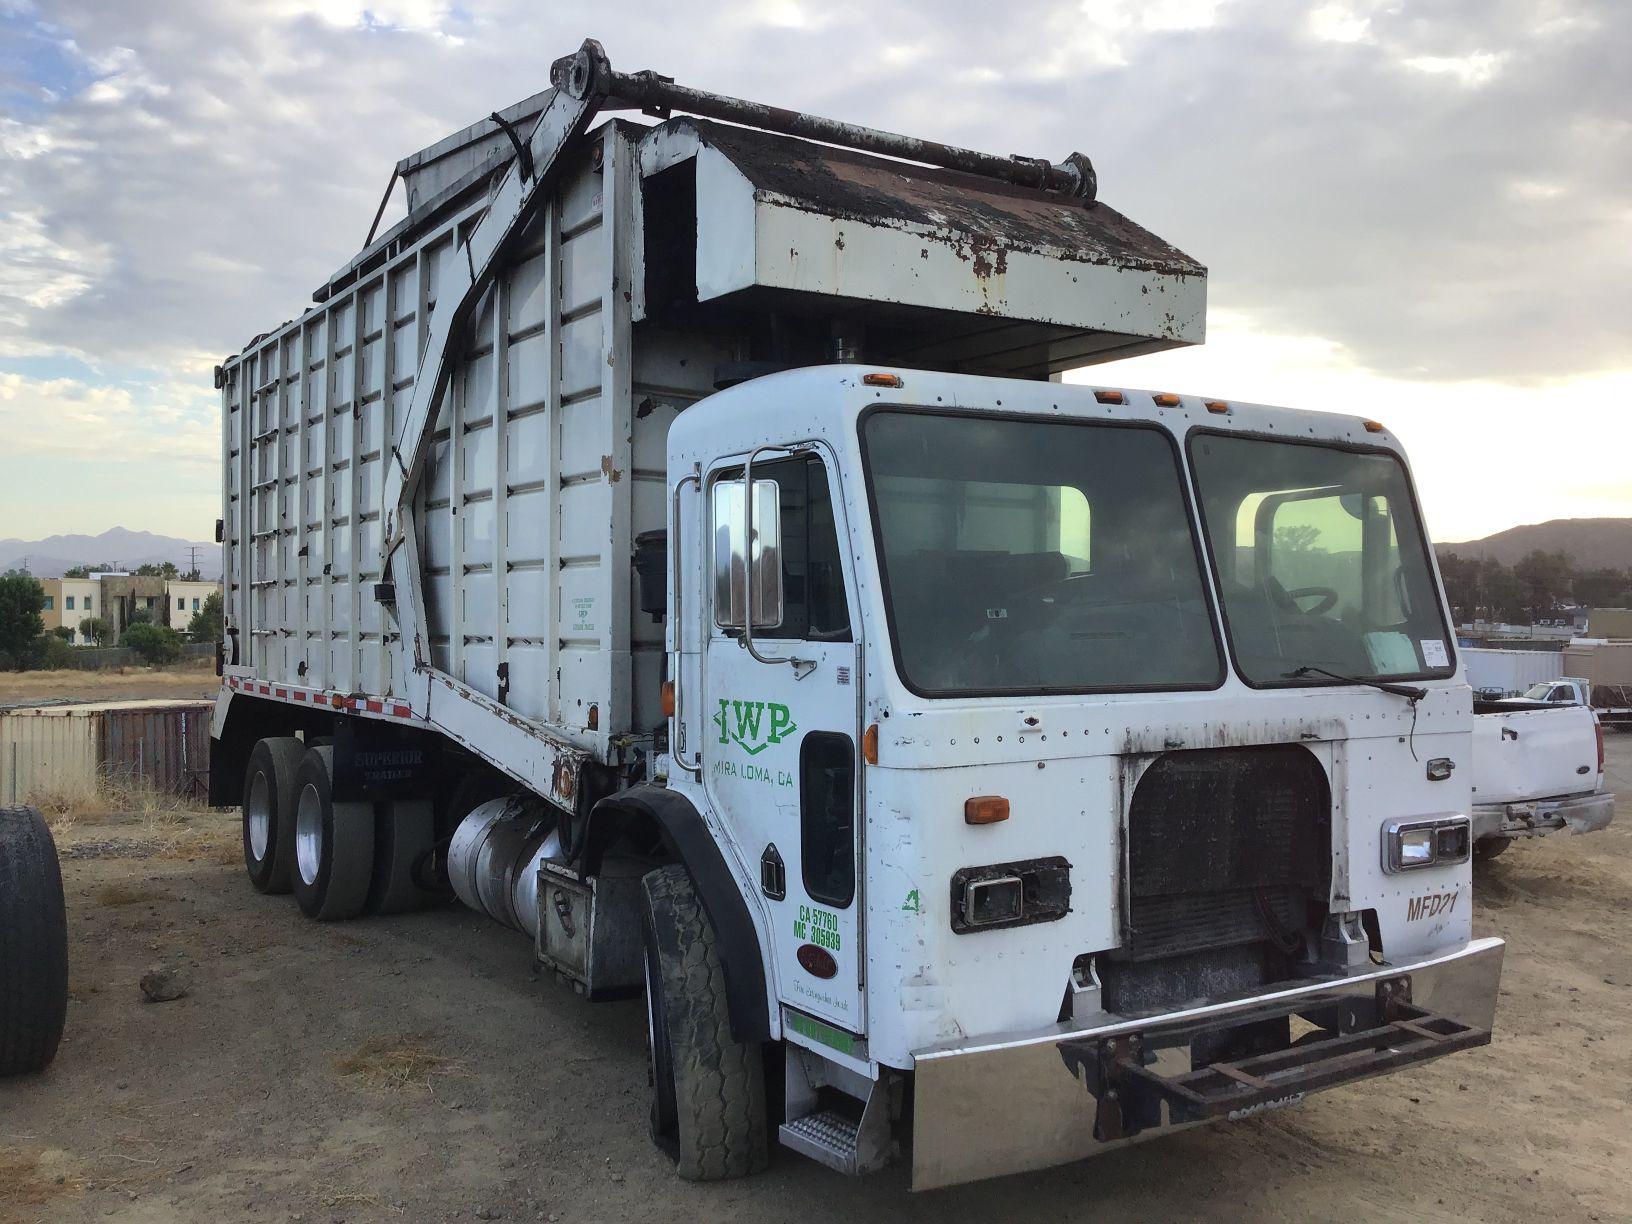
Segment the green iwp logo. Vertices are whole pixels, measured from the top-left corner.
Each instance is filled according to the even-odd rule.
[[[755,755],[780,742],[796,730],[789,707],[776,703],[722,699],[712,720],[719,730],[719,744],[735,743],[750,755]]]

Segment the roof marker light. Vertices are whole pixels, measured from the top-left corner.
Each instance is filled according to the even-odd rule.
[[[1096,390],[1094,394],[1098,402],[1106,404],[1122,404],[1124,400],[1123,392],[1114,390]]]
[[[1205,406],[1210,413],[1219,414],[1228,414],[1230,411],[1230,406],[1226,401],[1214,400],[1205,401]]]
[[[1385,427],[1381,423],[1374,420],[1363,420],[1362,423],[1366,431],[1370,433],[1381,433],[1385,431]]]
[[[903,381],[899,375],[882,372],[871,372],[863,375],[862,379],[863,385],[872,386],[898,388],[903,387]]]
[[[1171,393],[1156,393],[1152,395],[1152,399],[1155,404],[1162,407],[1170,407],[1179,406],[1181,399],[1179,395]]]

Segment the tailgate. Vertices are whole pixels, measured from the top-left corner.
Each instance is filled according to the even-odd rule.
[[[1554,707],[1479,714],[1474,718],[1472,783],[1474,804],[1506,803],[1590,792],[1597,788],[1597,745],[1593,713],[1583,705]]]

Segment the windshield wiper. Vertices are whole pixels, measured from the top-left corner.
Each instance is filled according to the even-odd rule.
[[[1282,675],[1286,678],[1300,678],[1313,674],[1317,674],[1337,681],[1371,687],[1378,690],[1405,698],[1414,705],[1427,696],[1428,690],[1421,687],[1367,679],[1339,674],[1320,667],[1304,665]]]

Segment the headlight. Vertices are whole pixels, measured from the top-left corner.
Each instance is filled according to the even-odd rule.
[[[1385,872],[1396,873],[1427,867],[1449,865],[1467,861],[1471,846],[1470,818],[1463,816],[1432,818],[1388,821],[1383,827],[1382,859]]]

